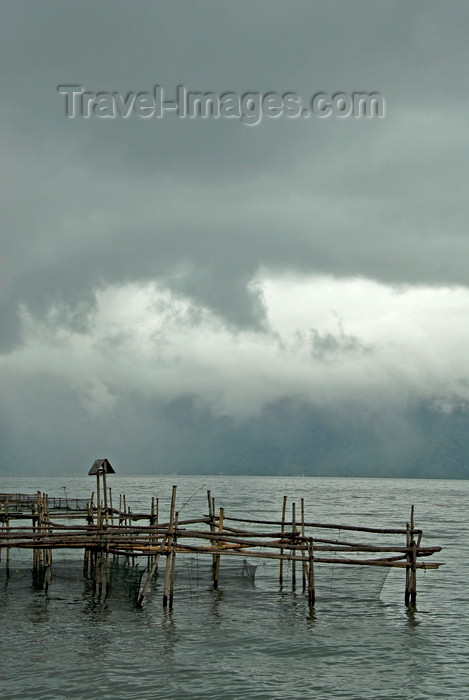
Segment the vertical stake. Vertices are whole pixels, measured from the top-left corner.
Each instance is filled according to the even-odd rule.
[[[163,607],[166,608],[168,604],[168,590],[170,581],[172,558],[171,556],[172,552],[172,541],[173,525],[175,509],[176,492],[177,486],[173,486],[171,502],[169,523],[167,532],[168,538],[168,544],[166,556],[166,561],[165,576],[163,590]]]
[[[114,523],[114,516],[113,507],[112,494],[112,490],[110,486],[109,489],[109,505],[111,513],[111,524],[113,527]]]
[[[281,530],[282,536],[285,531],[285,521],[286,513],[287,497],[285,494],[283,497],[282,515],[281,522]],[[283,585],[283,579],[284,561],[281,557],[279,567],[279,583],[281,589]],[[282,547],[280,550],[280,555],[284,555],[284,550]]]
[[[176,546],[176,532],[178,525],[178,512],[176,512],[175,517],[173,534],[172,543],[172,547],[170,556],[171,560],[170,586],[169,591],[169,608],[172,609],[174,596],[175,574],[176,552],[175,550]]]
[[[296,529],[296,503],[292,503],[292,541],[295,541]],[[292,559],[292,590],[296,589],[296,563],[295,559]],[[297,553],[293,548],[291,551],[292,557]]]
[[[44,579],[45,583],[45,589],[47,592],[51,578],[52,554],[52,547],[50,546],[44,550],[44,555],[45,575]],[[50,537],[51,529],[50,521],[49,500],[49,496],[44,493],[45,515],[46,521],[45,528]]]
[[[100,522],[101,499],[100,490],[100,477],[99,470],[96,475],[97,481],[97,488],[96,492],[97,496],[97,523],[100,528],[101,523]]]
[[[215,589],[217,589],[219,580],[220,560],[220,553],[215,556],[215,562],[213,570],[213,585]],[[224,508],[220,508],[219,515],[219,523],[218,530],[221,534],[223,530],[224,518]]]
[[[211,532],[215,532],[215,499],[211,497],[211,491],[207,489],[207,494],[209,513],[209,526]],[[216,564],[216,556],[214,553],[212,556],[212,576],[213,576]],[[214,547],[216,543],[214,540],[211,540],[211,547]]]
[[[406,523],[406,547],[407,551],[406,560],[406,576],[405,599],[405,604],[408,606],[415,607],[417,594],[416,587],[416,574],[417,546],[414,537],[414,505],[412,505],[411,510],[410,523]]]
[[[416,572],[417,550],[414,533],[414,504],[411,507],[411,565],[410,590],[410,602],[411,606],[415,607],[416,605],[417,590],[416,589]]]
[[[304,502],[304,498],[301,498],[301,535],[303,539],[302,546],[306,547],[304,539],[305,537],[305,515]],[[307,567],[307,562],[304,550],[303,552],[302,575],[302,583],[303,593],[306,589]]]
[[[5,507],[6,529],[9,535],[10,527],[9,509],[8,504],[8,496],[5,501]],[[9,575],[10,550],[10,547],[7,547],[6,558],[6,572],[7,578]],[[35,556],[36,550],[34,550],[33,558]]]
[[[107,493],[106,476],[106,472],[104,469],[102,473],[103,485],[103,497],[104,513],[104,517],[106,525],[108,525],[109,518],[108,509]]]
[[[308,540],[308,556],[309,560],[308,569],[308,603],[310,607],[313,607],[315,603],[315,588],[314,565],[314,546],[313,539],[311,536]]]

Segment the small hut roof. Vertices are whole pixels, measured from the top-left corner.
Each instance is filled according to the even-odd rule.
[[[104,473],[115,473],[115,471],[111,465],[108,459],[104,458],[105,459],[96,459],[88,473],[90,475],[94,475],[99,472]]]

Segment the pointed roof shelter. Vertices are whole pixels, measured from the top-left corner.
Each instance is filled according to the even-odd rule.
[[[105,459],[96,459],[88,473],[90,475],[96,475],[101,473],[104,474],[111,474],[116,472],[111,465],[108,459],[104,458]]]

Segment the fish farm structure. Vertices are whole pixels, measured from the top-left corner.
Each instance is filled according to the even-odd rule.
[[[77,550],[83,566],[83,574],[96,594],[109,593],[111,564],[123,560],[127,566],[143,560],[144,568],[140,568],[134,601],[137,606],[142,606],[154,580],[159,576],[163,607],[173,608],[175,594],[176,560],[187,555],[208,557],[210,565],[210,585],[219,588],[221,561],[229,557],[241,557],[243,566],[249,571],[249,561],[277,560],[279,589],[290,584],[292,590],[302,590],[311,608],[315,604],[318,566],[332,564],[342,567],[372,567],[405,569],[405,605],[416,606],[418,569],[437,569],[442,563],[427,560],[432,555],[442,550],[440,546],[422,546],[422,530],[415,527],[413,505],[408,523],[402,528],[383,528],[312,522],[306,519],[304,499],[288,504],[284,495],[280,520],[270,520],[229,517],[224,508],[216,508],[215,498],[207,490],[207,512],[194,519],[180,519],[177,507],[177,486],[172,487],[169,513],[162,519],[158,497],[152,497],[148,512],[132,512],[124,494],[115,500],[105,478],[115,471],[107,459],[97,459],[88,473],[96,478],[96,487],[89,498],[53,497],[39,491],[34,494],[0,494],[0,566],[9,575],[12,550],[31,550],[34,583],[47,590],[53,583],[53,559],[60,550]],[[346,541],[333,536],[337,530],[346,534]],[[350,540],[359,537],[373,541],[362,542]],[[399,538],[398,542],[389,543],[389,536]],[[385,543],[374,541],[383,536]]]

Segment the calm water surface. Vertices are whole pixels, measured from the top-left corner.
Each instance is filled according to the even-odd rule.
[[[416,525],[424,530],[423,544],[442,545],[444,551],[432,557],[447,564],[436,571],[418,572],[418,611],[411,612],[403,605],[404,571],[394,570],[385,578],[383,571],[359,567],[325,567],[317,571],[318,600],[311,614],[301,588],[279,591],[277,565],[259,562],[254,581],[240,574],[242,559],[223,558],[219,591],[211,589],[209,563],[204,557],[190,557],[179,563],[174,610],[162,610],[160,580],[154,584],[141,611],[132,602],[133,573],[121,565],[116,569],[109,597],[94,598],[73,561],[54,561],[52,581],[48,593],[33,588],[30,567],[31,552],[19,552],[9,580],[0,564],[0,698],[34,700],[73,698],[135,698],[306,699],[390,699],[451,698],[462,700],[469,696],[469,624],[468,602],[469,560],[469,481],[243,477],[114,477],[109,479],[115,499],[124,492],[133,511],[148,510],[152,494],[160,499],[161,519],[168,512],[172,484],[177,484],[180,517],[198,516],[207,511],[206,488],[210,489],[228,516],[247,516],[279,519],[284,493],[290,501],[305,498],[307,520],[388,527],[404,527],[414,503]],[[0,492],[34,492],[37,488],[56,496],[64,495],[64,484],[69,496],[88,497],[95,483],[89,477],[27,478],[4,477],[0,481]]]

